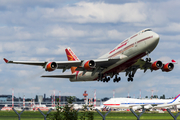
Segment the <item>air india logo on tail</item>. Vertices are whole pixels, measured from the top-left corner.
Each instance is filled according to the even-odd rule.
[[[65,50],[67,57],[68,61],[79,61],[79,59],[78,58],[70,48],[69,48],[65,49]],[[71,72],[74,73],[77,67],[71,67]]]
[[[68,49],[65,49],[67,55],[68,61],[79,61],[79,59],[78,58],[70,48],[66,48]]]
[[[76,60],[72,57],[74,56],[68,55],[67,55],[68,60],[70,61],[74,61]]]

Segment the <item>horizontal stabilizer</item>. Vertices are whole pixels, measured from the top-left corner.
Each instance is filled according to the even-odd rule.
[[[77,75],[44,75],[40,77],[45,77],[58,78],[73,78]]]

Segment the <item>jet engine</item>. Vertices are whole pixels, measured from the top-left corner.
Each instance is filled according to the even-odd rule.
[[[45,70],[50,72],[55,70],[57,67],[57,66],[56,62],[51,62],[47,63],[47,64],[45,68]]]
[[[133,106],[132,109],[134,110],[141,109],[143,107],[141,106]]]
[[[173,70],[174,66],[174,64],[172,63],[168,63],[164,65],[162,69],[162,71],[168,72]]]
[[[163,67],[163,63],[160,61],[155,61],[151,66],[152,70],[157,70],[162,68]]]
[[[82,63],[82,67],[83,67],[87,70],[89,70],[93,68],[95,68],[96,65],[94,61],[92,60],[87,60],[89,61],[85,61]]]

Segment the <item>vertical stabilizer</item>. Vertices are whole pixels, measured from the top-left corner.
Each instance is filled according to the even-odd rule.
[[[70,48],[66,48],[65,50],[67,57],[68,61],[79,61],[79,59]],[[71,72],[74,73],[76,68],[78,67],[71,67]]]
[[[176,96],[173,101],[172,101],[167,104],[173,104],[171,103],[177,104],[175,103],[180,103],[180,94]]]
[[[180,100],[180,94],[178,95],[174,98],[173,102],[179,102]]]

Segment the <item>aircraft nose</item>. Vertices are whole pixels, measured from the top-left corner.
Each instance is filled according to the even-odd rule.
[[[160,38],[158,34],[154,33],[153,38],[157,41],[159,41],[159,37]]]
[[[149,40],[149,45],[156,46],[158,43],[160,38],[158,34],[154,32],[153,34],[153,38],[152,38],[150,42]]]
[[[148,51],[150,51],[154,50],[157,45],[159,42],[160,37],[159,36],[157,33],[153,32],[152,36],[154,37],[146,42],[146,43],[148,47]]]

